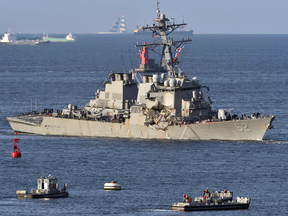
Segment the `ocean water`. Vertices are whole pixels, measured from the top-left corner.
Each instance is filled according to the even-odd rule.
[[[184,46],[179,58],[181,68],[190,78],[197,76],[201,83],[210,87],[210,95],[215,110],[222,108],[229,109],[234,108],[233,112],[240,114],[251,114],[258,111],[264,114],[274,114],[276,117],[273,123],[274,128],[266,133],[263,141],[184,141],[96,138],[61,137],[30,135],[16,135],[21,139],[19,146],[23,156],[18,159],[11,159],[14,134],[8,123],[3,119],[8,116],[31,110],[31,97],[34,110],[37,97],[37,111],[46,108],[61,109],[69,103],[82,106],[94,97],[96,90],[103,87],[102,83],[111,71],[123,72],[139,66],[140,61],[135,43],[156,40],[149,36],[127,35],[76,35],[77,39],[76,43],[53,43],[41,46],[0,46],[0,183],[1,187],[0,202],[0,215],[167,215],[181,215],[185,213],[171,211],[171,205],[182,200],[182,194],[188,194],[193,197],[202,195],[203,190],[208,187],[212,190],[225,190],[233,191],[235,196],[251,197],[250,210],[199,212],[190,214],[197,215],[283,215],[288,213],[288,197],[284,194],[288,189],[287,179],[288,169],[288,118],[287,111],[288,75],[288,35],[191,35],[192,43]],[[56,176],[61,187],[64,183],[68,183],[69,197],[64,199],[16,200],[16,190],[36,188],[36,177],[43,172]],[[117,179],[124,189],[108,192],[103,190],[104,183]],[[157,59],[157,55],[150,52],[150,57]]]

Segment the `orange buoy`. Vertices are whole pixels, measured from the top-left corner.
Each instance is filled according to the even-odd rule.
[[[13,150],[11,153],[11,157],[14,158],[19,158],[21,157],[21,153],[19,149],[19,140],[21,139],[15,138],[11,140],[13,140],[14,141]]]

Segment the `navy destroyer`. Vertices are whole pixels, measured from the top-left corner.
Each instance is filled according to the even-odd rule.
[[[17,132],[46,135],[101,137],[111,137],[157,139],[220,140],[262,140],[266,132],[271,126],[274,116],[265,116],[258,113],[248,116],[238,116],[225,109],[213,110],[211,106],[212,103],[208,94],[209,88],[201,84],[196,76],[191,79],[180,69],[178,60],[173,59],[173,53],[185,44],[191,42],[191,38],[175,40],[167,35],[187,24],[183,22],[179,24],[170,21],[164,14],[160,14],[159,4],[156,0],[157,16],[154,25],[141,27],[145,31],[149,30],[160,37],[157,42],[148,44],[137,44],[136,47],[149,46],[150,51],[160,46],[163,50],[160,54],[160,65],[165,67],[168,75],[158,73],[151,75],[143,75],[140,82],[136,73],[111,73],[104,83],[105,89],[98,89],[95,97],[81,109],[74,105],[70,104],[61,111],[56,112],[51,109],[46,109],[40,113],[28,113],[16,116],[7,117],[12,129]]]

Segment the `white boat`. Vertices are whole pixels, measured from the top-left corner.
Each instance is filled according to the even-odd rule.
[[[119,181],[113,181],[109,183],[105,183],[104,186],[104,190],[121,190],[121,185],[117,182]]]

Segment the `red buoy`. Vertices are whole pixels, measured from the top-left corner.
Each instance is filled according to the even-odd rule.
[[[15,138],[11,140],[13,140],[14,141],[13,150],[11,153],[11,157],[14,158],[19,158],[21,157],[21,153],[19,149],[19,140],[21,139]]]

